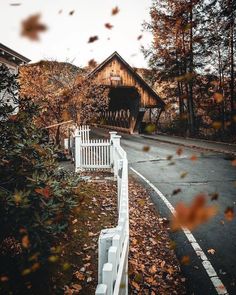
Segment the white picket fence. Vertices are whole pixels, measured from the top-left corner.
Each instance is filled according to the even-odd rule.
[[[83,126],[79,126],[74,129],[74,132],[71,133],[69,138],[68,141],[68,148],[71,154],[73,162],[74,160],[75,162],[75,136],[78,135],[80,136],[80,139],[81,143],[89,142],[90,138],[90,127],[87,125],[81,125]]]
[[[128,262],[129,240],[129,217],[128,194],[128,163],[126,153],[120,145],[120,140],[121,136],[117,136],[117,132],[110,132],[110,140],[90,140],[82,143],[81,136],[77,130],[75,133],[75,170],[78,171],[82,169],[96,169],[111,168],[117,180],[117,196],[118,218],[117,227],[102,230],[99,237],[98,254],[98,283],[95,295],[128,295]]]

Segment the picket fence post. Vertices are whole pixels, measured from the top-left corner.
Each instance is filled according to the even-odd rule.
[[[118,159],[116,153],[114,153],[114,150],[118,149],[119,147],[120,149],[120,140],[121,136],[117,135],[114,135],[113,138],[113,152],[114,168],[114,175],[117,176],[118,174]]]
[[[80,153],[81,145],[81,135],[78,129],[76,129],[75,132],[75,170],[77,173],[79,169],[80,171],[81,165],[81,157]]]
[[[111,131],[110,133],[109,131],[110,137],[110,162],[112,167],[112,171],[113,171],[114,165],[114,146],[113,139],[115,135],[116,137],[117,133],[116,131]]]

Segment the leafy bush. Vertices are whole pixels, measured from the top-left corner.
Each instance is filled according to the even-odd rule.
[[[38,272],[45,273],[49,264],[57,260],[58,250],[57,246],[61,233],[66,231],[71,210],[76,204],[73,188],[79,181],[77,176],[60,171],[54,158],[55,148],[47,142],[47,135],[44,130],[40,129],[34,124],[37,108],[30,100],[19,100],[19,114],[12,115],[13,108],[2,101],[0,108],[0,132],[1,136],[0,145],[0,256],[1,263],[0,268],[0,293],[26,294],[30,288],[29,294],[37,294],[33,291],[42,281],[38,281]],[[0,65],[0,76],[3,72]]]

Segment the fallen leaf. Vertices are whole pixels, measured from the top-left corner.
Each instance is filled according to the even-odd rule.
[[[82,286],[78,284],[72,284],[71,287],[78,292],[82,289]]]
[[[38,41],[39,39],[39,33],[41,33],[47,31],[48,27],[44,24],[40,23],[40,14],[36,14],[30,16],[22,22],[21,27],[21,35],[28,38],[33,41]]]
[[[208,249],[207,252],[213,255],[215,254],[216,250],[212,248],[210,249]]]

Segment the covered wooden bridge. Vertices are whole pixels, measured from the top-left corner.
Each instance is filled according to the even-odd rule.
[[[157,94],[129,64],[116,52],[115,52],[92,71],[89,75],[90,78],[95,78],[97,82],[110,88],[109,95],[109,109],[101,114],[101,121],[103,125],[111,126],[116,129],[131,133],[138,132],[142,121],[149,121],[149,111],[154,108],[157,109],[159,114],[161,113],[164,108],[165,104]]]

